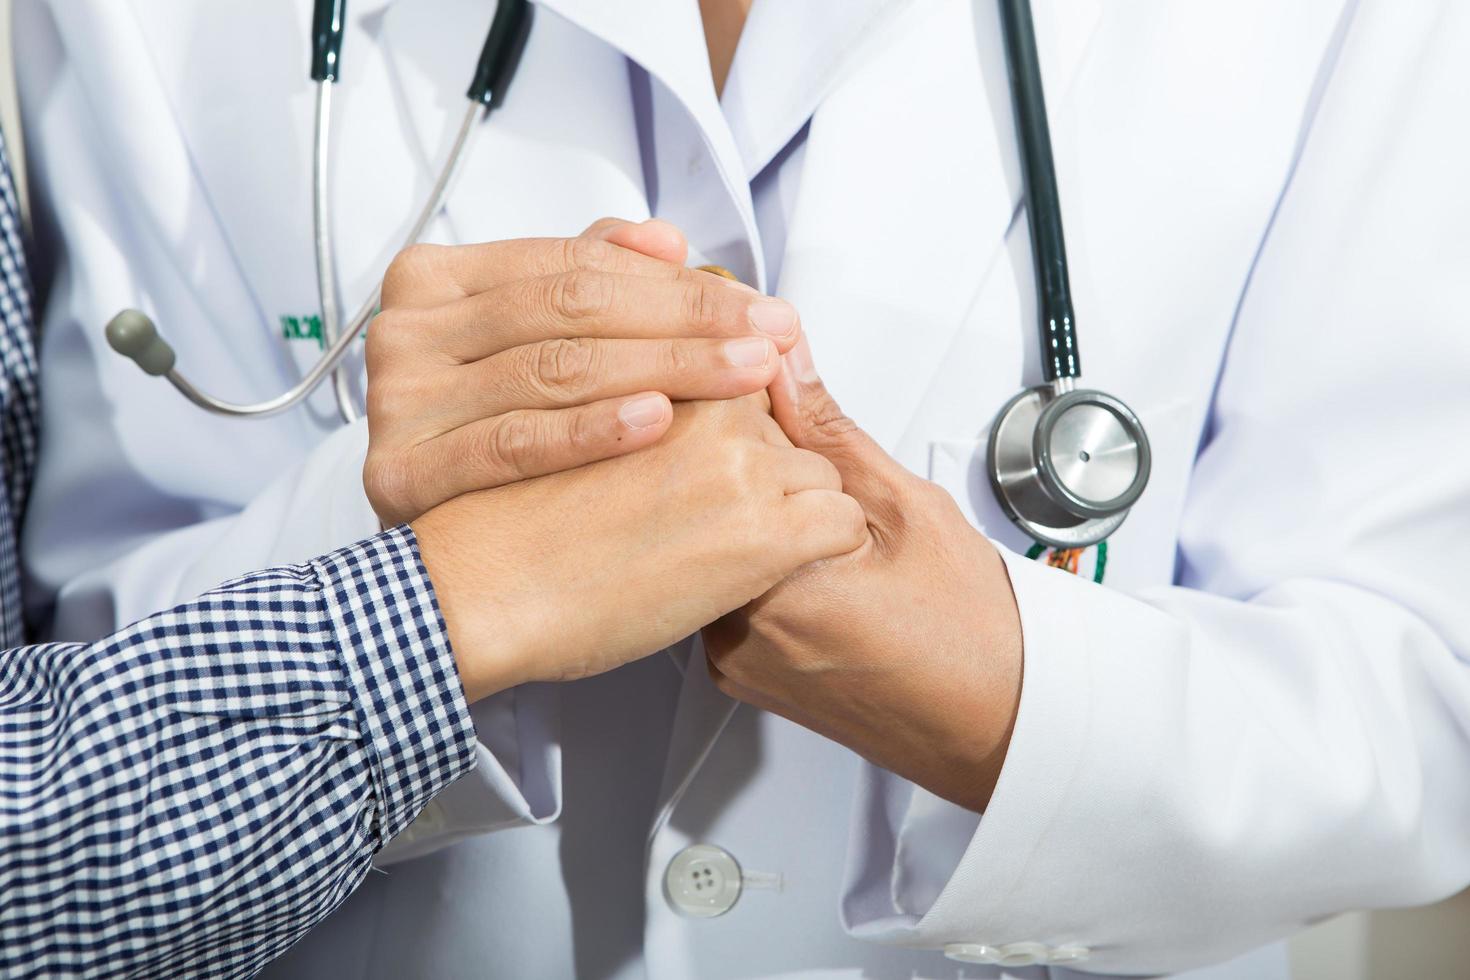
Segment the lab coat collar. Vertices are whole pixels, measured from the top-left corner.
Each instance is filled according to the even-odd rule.
[[[912,0],[816,0],[804,3],[756,2],[748,17],[721,100],[722,110],[742,158],[746,179],[752,181],[806,123],[823,98],[867,46],[881,40],[882,32]]]
[[[562,17],[615,48],[664,86],[689,114],[705,142],[723,183],[738,209],[748,241],[760,241],[742,156],[722,112],[713,84],[699,8],[696,0],[640,0],[620,3],[603,0],[538,0],[538,5]],[[753,247],[751,256],[759,282],[765,280],[761,250]]]
[[[704,135],[730,189],[750,217],[753,213],[748,197],[748,184],[802,127],[849,62],[912,0],[817,0],[811,3],[757,2],[753,6],[739,43],[722,99],[714,90],[700,14],[696,0],[642,0],[632,5],[588,0],[537,0],[541,4],[617,48],[670,90],[688,111]]]

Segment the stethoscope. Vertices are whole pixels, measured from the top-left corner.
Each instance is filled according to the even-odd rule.
[[[1151,465],[1149,443],[1141,421],[1122,401],[1104,392],[1076,387],[1081,371],[1055,170],[1029,0],[999,0],[1022,167],[1036,282],[1044,383],[1021,391],[1004,405],[991,425],[987,451],[988,475],[1001,507],[1015,524],[1042,545],[1076,550],[1101,542],[1120,526],[1148,482]],[[311,77],[317,84],[313,184],[316,266],[326,352],[294,387],[271,400],[250,404],[229,403],[200,391],[175,368],[175,354],[146,315],[133,309],[120,312],[105,328],[110,345],[152,375],[165,377],[190,401],[209,412],[236,417],[265,417],[293,408],[331,374],[341,415],[349,423],[359,414],[339,364],[379,305],[376,289],[344,327],[340,322],[327,186],[332,85],[338,77],[345,0],[316,0],[313,16]],[[413,244],[443,204],[447,188],[479,118],[501,104],[530,30],[531,9],[526,0],[500,0],[467,95],[469,103],[453,146],[404,244]]]
[[[1029,0],[1001,0],[1000,5],[1023,176],[1036,282],[1044,384],[1023,390],[1003,405],[992,424],[987,449],[988,474],[997,499],[1011,520],[1039,543],[1062,549],[1082,548],[1102,542],[1120,526],[1146,486],[1151,468],[1150,446],[1141,421],[1120,399],[1102,392],[1075,387],[1081,371],[1057,184]]]
[[[308,396],[331,374],[340,415],[347,424],[359,417],[341,362],[379,306],[380,290],[375,288],[344,328],[341,323],[328,187],[332,87],[339,75],[346,0],[315,0],[311,36],[312,58],[310,76],[317,85],[312,179],[315,261],[325,352],[296,385],[274,398],[251,404],[231,403],[203,392],[176,369],[176,354],[147,315],[137,310],[122,310],[105,327],[111,348],[135,361],[147,374],[165,377],[188,401],[213,414],[260,419],[289,410]],[[532,11],[528,0],[499,0],[466,95],[468,102],[457,134],[424,204],[404,240],[404,248],[419,241],[427,224],[441,210],[454,172],[467,150],[477,122],[502,104],[529,35]]]

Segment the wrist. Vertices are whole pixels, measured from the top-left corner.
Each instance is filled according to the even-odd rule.
[[[973,702],[968,724],[975,736],[969,743],[972,752],[967,771],[974,775],[968,782],[946,786],[950,800],[980,813],[987,807],[1005,763],[1019,707],[1024,669],[1024,651],[1019,611],[1003,560],[990,542],[977,535],[983,557],[979,608],[984,611],[975,638],[980,645],[975,661],[980,669],[972,677]]]
[[[417,538],[421,558],[432,584],[467,702],[471,703],[524,682],[510,615],[495,601],[485,568],[474,560],[474,550],[463,547],[464,521],[457,519],[467,504],[460,497],[422,515],[410,524]]]
[[[1025,664],[1019,614],[1003,561],[990,543],[976,533],[970,554],[971,574],[956,576],[966,585],[951,595],[955,605],[938,629],[904,629],[902,641],[912,645],[916,637],[928,652],[923,658],[907,659],[902,672],[883,687],[891,700],[883,713],[901,721],[897,731],[882,732],[875,744],[879,758],[869,758],[952,803],[977,812],[985,811],[1004,767],[1019,706]],[[904,648],[896,635],[891,648]]]

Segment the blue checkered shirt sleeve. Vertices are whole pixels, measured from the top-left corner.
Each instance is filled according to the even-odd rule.
[[[367,873],[372,854],[408,824],[428,800],[475,764],[475,736],[435,598],[409,528],[398,528],[307,564],[255,573],[91,645],[16,646],[24,641],[17,534],[36,457],[38,411],[32,308],[14,189],[0,141],[0,632],[0,682],[0,977],[231,977],[252,975],[341,903]]]
[[[254,573],[91,645],[59,644],[16,648],[0,653],[0,976],[236,977],[252,975],[343,901],[368,872],[372,854],[408,824],[427,801],[474,765],[475,738],[443,623],[409,528],[398,528],[310,563]]]
[[[19,209],[4,144],[0,139],[0,478],[4,478],[0,493],[0,647],[24,643],[18,534],[36,461],[39,405],[37,386],[38,362],[35,348],[31,287],[22,244]]]

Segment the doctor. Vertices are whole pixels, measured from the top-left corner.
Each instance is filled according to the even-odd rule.
[[[770,399],[784,438],[832,464],[871,528],[854,553],[793,576],[695,641],[568,684],[514,668],[477,688],[478,769],[442,795],[378,860],[387,868],[276,967],[278,976],[995,976],[1000,969],[1284,977],[1281,935],[1342,908],[1430,901],[1470,881],[1470,619],[1448,543],[1470,531],[1470,468],[1452,452],[1470,408],[1457,368],[1470,354],[1463,316],[1436,287],[1470,266],[1459,178],[1470,166],[1470,138],[1442,122],[1470,99],[1470,20],[1458,6],[1323,3],[1116,7],[1070,0],[1035,5],[1090,379],[1138,408],[1154,449],[1150,488],[1109,543],[1105,588],[1029,560],[982,474],[988,421],[1019,386],[1037,382],[1029,257],[998,27],[991,5],[934,0],[755,6],[735,33],[721,4],[547,2],[538,14],[513,95],[482,133],[430,238],[470,244],[574,233],[601,214],[659,215],[688,236],[688,263],[716,262],[798,309],[809,345],[790,347]],[[363,424],[337,429],[328,391],[306,412],[248,424],[198,414],[104,348],[99,327],[121,306],[142,306],[170,325],[183,363],[211,389],[249,399],[273,393],[319,353],[297,325],[317,307],[310,246],[305,3],[190,9],[149,1],[46,4],[17,6],[21,77],[45,259],[47,439],[29,534],[32,575],[51,590],[60,634],[98,632],[236,571],[303,557],[364,536],[426,502],[359,479],[370,444]],[[452,127],[484,4],[356,4],[337,126],[344,294],[361,297],[379,280]],[[688,424],[764,425],[747,400],[680,406],[656,449],[493,491],[513,500],[662,463],[670,480],[698,472]],[[465,288],[466,251],[452,250],[384,298],[386,310],[436,309],[431,289]],[[483,574],[512,601],[578,519],[524,507],[548,532],[547,554]],[[370,406],[374,460],[404,430]],[[558,650],[555,620],[510,634]],[[580,585],[606,597],[619,586],[596,562]],[[724,570],[718,561],[687,582],[696,598]],[[475,319],[420,316],[450,333]]]

